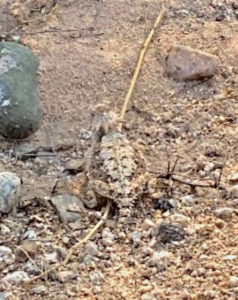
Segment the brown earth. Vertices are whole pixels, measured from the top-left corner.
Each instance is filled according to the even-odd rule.
[[[63,236],[72,237],[60,223],[52,208],[46,203],[56,178],[66,176],[52,163],[46,165],[42,173],[34,159],[23,162],[9,159],[8,150],[24,146],[32,147],[70,145],[71,149],[57,153],[61,163],[70,158],[82,157],[87,143],[82,137],[90,126],[92,112],[96,104],[107,103],[116,113],[120,111],[133,74],[141,47],[163,4],[167,10],[162,25],[157,31],[150,45],[126,115],[126,122],[124,129],[132,142],[143,141],[142,151],[150,163],[150,170],[165,174],[169,160],[173,163],[180,157],[175,171],[186,180],[196,179],[209,184],[217,173],[204,174],[197,169],[197,158],[203,154],[207,163],[223,163],[221,182],[228,189],[230,185],[229,177],[238,172],[237,100],[238,64],[238,21],[231,1],[222,1],[223,7],[216,6],[216,1],[133,0],[105,1],[62,1],[40,15],[27,12],[22,6],[12,7],[15,18],[5,12],[5,32],[15,29],[21,37],[21,42],[29,47],[40,56],[39,87],[42,106],[44,110],[44,120],[40,130],[33,136],[24,141],[18,142],[1,140],[1,148],[5,156],[1,160],[1,170],[10,170],[20,175],[24,182],[24,202],[14,237],[9,243],[2,240],[1,244],[11,247],[14,251],[25,230],[31,228],[42,233],[41,237],[47,238],[49,229],[55,244],[61,245]],[[196,204],[190,208],[182,204],[177,212],[190,217],[189,235],[181,244],[157,245],[156,251],[169,251],[173,257],[163,272],[145,271],[141,261],[131,263],[141,253],[133,254],[131,241],[115,241],[112,264],[104,268],[98,263],[78,270],[82,283],[74,280],[63,283],[39,280],[30,286],[15,286],[7,288],[13,293],[12,299],[227,299],[238,299],[238,287],[230,287],[229,278],[237,275],[238,267],[238,232],[236,202],[231,199],[223,199],[215,188],[199,188],[195,193]],[[165,65],[168,49],[173,44],[181,44],[216,55],[220,60],[219,72],[211,79],[187,83],[178,83],[165,75]],[[145,210],[139,212],[129,232],[142,230],[144,218],[152,218],[156,224],[159,218],[166,219],[167,215],[155,214],[151,202],[147,201]],[[213,208],[232,207],[233,213],[229,219],[221,220],[214,216]],[[174,197],[191,194],[190,188],[181,184],[174,184]],[[98,268],[103,272],[105,279],[101,284],[95,284],[88,276]],[[47,292],[42,295],[34,294],[33,289],[39,285],[47,285]],[[225,6],[227,15],[221,22],[216,20]],[[76,239],[83,239],[89,228],[85,228]],[[21,270],[22,265],[18,263],[10,271]],[[11,227],[11,222],[6,217],[2,222]],[[149,238],[143,237],[143,247],[147,246]],[[235,255],[234,260],[225,259],[225,255]],[[73,257],[74,264],[79,258],[79,254]],[[8,0],[0,8],[6,10]],[[94,240],[100,242],[100,236]]]

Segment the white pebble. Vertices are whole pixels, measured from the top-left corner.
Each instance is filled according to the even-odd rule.
[[[149,219],[145,219],[143,224],[142,227],[144,230],[147,230],[154,227],[155,225],[153,221]]]
[[[227,255],[223,257],[224,262],[225,261],[234,260],[238,257],[235,255]]]
[[[12,254],[12,250],[9,248],[5,246],[0,246],[0,260],[1,262],[4,258],[5,257]]]
[[[181,226],[185,227],[189,225],[191,220],[190,218],[182,214],[173,214],[175,215],[171,215],[169,219],[170,219],[170,220],[174,225],[177,224],[181,225]]]
[[[26,272],[21,271],[17,271],[11,274],[9,274],[2,279],[3,282],[6,282],[11,284],[15,284],[23,282],[24,280],[29,278]]]
[[[224,207],[225,208],[216,209],[214,212],[217,217],[222,219],[226,219],[231,217],[233,212],[233,209],[232,208]]]
[[[229,283],[230,287],[237,287],[238,285],[238,277],[234,276],[231,276],[230,279]]]

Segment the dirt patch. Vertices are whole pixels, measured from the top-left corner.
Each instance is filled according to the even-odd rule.
[[[92,112],[96,104],[107,103],[116,112],[120,111],[132,76],[141,47],[163,3],[168,10],[162,26],[156,33],[150,46],[126,116],[126,123],[123,129],[131,141],[139,143],[149,163],[148,168],[155,172],[166,173],[169,160],[173,164],[179,156],[176,172],[187,180],[198,180],[209,183],[216,179],[223,163],[222,184],[228,188],[231,184],[228,177],[238,171],[237,158],[237,117],[238,111],[237,96],[238,62],[236,34],[238,23],[231,0],[220,3],[205,1],[168,1],[146,0],[91,1],[58,1],[57,13],[52,9],[44,12],[42,24],[22,23],[19,30],[19,19],[12,19],[14,27],[3,29],[20,35],[22,43],[28,46],[40,56],[39,85],[42,106],[44,110],[44,121],[39,131],[27,140],[19,142],[1,140],[1,169],[15,172],[24,179],[24,199],[16,229],[8,218],[3,218],[2,222],[11,229],[11,239],[7,240],[2,233],[0,241],[14,251],[28,229],[35,230],[41,239],[51,239],[51,244],[43,243],[41,255],[53,252],[52,245],[59,245],[67,249],[86,234],[97,220],[88,216],[82,217],[81,229],[75,233],[66,231],[47,200],[57,177],[66,178],[61,170],[62,164],[70,158],[82,157],[89,143],[85,137],[90,125]],[[166,220],[170,213],[163,215],[154,210],[152,200],[146,199],[138,208],[128,227],[128,232],[140,232],[140,245],[134,246],[132,238],[125,237],[108,246],[100,232],[94,239],[100,253],[87,264],[79,251],[72,259],[68,268],[78,273],[78,279],[60,283],[39,281],[32,286],[15,286],[13,294],[20,299],[37,299],[41,297],[56,299],[237,299],[237,287],[230,287],[230,277],[237,275],[237,209],[235,200],[219,197],[216,189],[208,188],[197,189],[196,193],[184,184],[177,183],[172,186],[172,196],[180,205],[175,212],[190,217],[189,234],[182,243],[163,244],[158,242],[153,246],[148,228],[144,224],[144,220],[150,218],[155,223],[161,219]],[[168,49],[172,44],[181,44],[216,55],[220,60],[219,73],[209,80],[186,83],[178,83],[165,75],[165,63]],[[12,160],[10,152],[23,144],[31,147],[49,146],[55,148],[62,144],[73,145],[68,151],[57,152],[57,159],[30,159],[25,162]],[[157,264],[149,263],[150,251],[158,252],[165,251],[170,254],[160,270]],[[232,206],[233,213],[229,220],[215,218],[213,209]],[[214,164],[210,171],[198,170],[198,157],[204,156],[205,165]],[[193,206],[185,206],[180,198],[192,194],[196,201]],[[46,284],[49,288],[42,294],[38,295],[33,288]],[[216,16],[225,9],[225,18],[220,22],[216,21]],[[25,264],[15,264],[10,271],[23,270]],[[7,18],[12,18],[9,10],[1,13]],[[36,18],[33,13],[24,18],[28,20]],[[163,189],[158,186],[162,196],[166,196]],[[0,7],[7,7],[6,1]],[[4,264],[1,269],[8,269]],[[233,254],[232,258],[225,257]]]

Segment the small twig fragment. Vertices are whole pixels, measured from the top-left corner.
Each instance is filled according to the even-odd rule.
[[[29,284],[41,278],[46,277],[50,272],[55,271],[61,267],[66,266],[68,263],[71,257],[79,247],[80,246],[86,243],[97,231],[104,223],[107,218],[111,205],[111,201],[109,200],[107,200],[107,205],[104,214],[102,218],[91,230],[85,238],[77,243],[73,246],[71,248],[67,256],[64,261],[56,264],[51,268],[47,270],[39,275],[25,281],[25,284]]]

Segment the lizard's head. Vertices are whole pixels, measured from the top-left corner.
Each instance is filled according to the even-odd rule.
[[[107,134],[110,130],[117,131],[118,131],[118,125],[123,122],[121,118],[114,112],[110,110],[108,106],[103,104],[101,104],[95,107],[95,112],[93,113],[94,117],[93,126],[98,132],[100,129],[103,130],[104,134]]]

